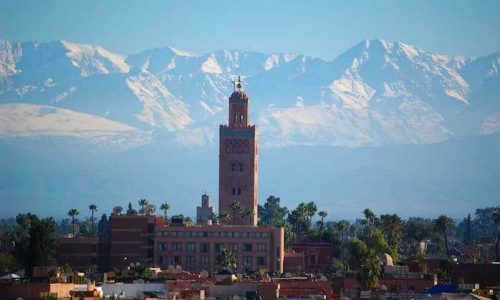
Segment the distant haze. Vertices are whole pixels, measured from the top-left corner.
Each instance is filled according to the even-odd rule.
[[[376,39],[361,41],[330,61],[302,55],[224,49],[203,54],[171,47],[146,50],[130,56],[112,52],[100,46],[61,41],[47,43],[0,40],[0,154],[2,165],[0,173],[0,215],[10,216],[27,211],[62,217],[69,208],[77,208],[85,215],[89,202],[97,203],[100,213],[109,213],[114,205],[137,204],[138,199],[144,197],[157,204],[165,200],[171,204],[173,213],[193,214],[203,192],[208,192],[217,207],[218,176],[217,163],[218,125],[227,122],[227,97],[232,91],[231,80],[241,74],[251,98],[251,121],[259,125],[261,146],[260,159],[259,200],[262,204],[269,195],[280,196],[284,205],[293,208],[301,201],[314,201],[333,218],[355,218],[366,206],[378,213],[397,213],[405,217],[418,215],[433,217],[443,213],[460,218],[476,208],[498,205],[500,196],[499,176],[500,88],[500,53],[477,57],[443,55],[401,42]]]

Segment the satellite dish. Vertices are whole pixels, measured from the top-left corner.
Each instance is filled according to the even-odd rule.
[[[200,273],[201,278],[208,278],[209,274],[206,270],[202,270]]]
[[[168,271],[173,271],[175,269],[173,265],[169,265],[168,267]]]
[[[123,210],[124,209],[120,206],[117,206],[113,208],[113,215],[121,215],[121,214]]]
[[[181,265],[177,265],[175,268],[177,269],[175,270],[182,270],[182,269]]]

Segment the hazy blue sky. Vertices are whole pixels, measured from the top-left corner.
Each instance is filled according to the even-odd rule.
[[[83,43],[98,44],[116,52],[127,54],[150,48],[168,45],[200,52],[224,48],[236,48],[256,50],[266,52],[291,52],[331,59],[363,39],[381,38],[401,41],[416,45],[428,50],[448,54],[459,54],[477,56],[500,51],[500,1],[434,1],[354,1],[165,1],[16,1],[0,1],[0,37],[17,41],[35,40],[46,41],[63,39]]]

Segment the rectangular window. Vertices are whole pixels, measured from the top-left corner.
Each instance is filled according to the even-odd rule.
[[[248,252],[252,251],[252,244],[246,243],[244,244],[243,245],[243,251]]]
[[[229,250],[233,253],[237,253],[238,251],[238,244],[230,244],[230,246]]]
[[[195,243],[187,243],[186,246],[186,252],[195,252],[196,250],[196,248]]]
[[[200,261],[202,265],[208,265],[209,263],[209,257],[205,255],[203,257],[202,255]]]
[[[182,263],[182,257],[180,256],[173,256],[173,264],[176,265],[181,265]]]
[[[196,264],[196,260],[195,256],[187,256],[186,259],[186,264],[189,265],[194,265]]]
[[[182,251],[182,243],[176,242],[174,243],[172,243],[172,248],[171,246],[172,251]]]
[[[266,264],[266,257],[262,257],[264,256],[260,257],[257,257],[257,265],[260,266],[265,266]]]
[[[215,253],[219,254],[221,252],[222,244],[218,243],[216,243],[215,246]]]
[[[209,244],[207,243],[201,243],[200,246],[200,252],[203,253],[208,253],[209,251]]]
[[[242,260],[242,264],[245,266],[250,266],[252,263],[251,257],[249,256],[243,256]]]
[[[267,245],[265,244],[260,243],[258,244],[257,245],[257,251],[259,252],[263,252],[267,251]]]

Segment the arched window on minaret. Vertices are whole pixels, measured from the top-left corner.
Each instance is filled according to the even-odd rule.
[[[244,115],[242,114],[240,114],[240,123],[242,123],[244,118]]]

